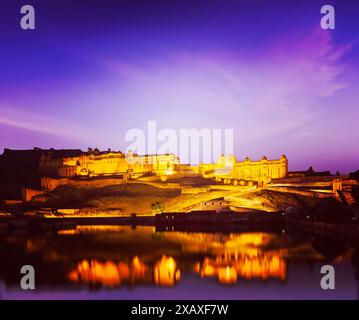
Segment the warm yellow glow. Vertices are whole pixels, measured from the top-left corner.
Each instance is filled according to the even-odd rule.
[[[155,265],[154,272],[154,280],[156,284],[163,286],[173,286],[180,278],[180,271],[177,267],[177,265],[175,261],[172,257],[162,256],[161,260]]]
[[[236,283],[237,281],[237,271],[234,267],[226,266],[227,267],[222,267],[218,268],[218,279],[220,283],[227,284]]]
[[[107,232],[114,232],[127,231],[131,232],[132,231],[131,226],[99,225],[86,226],[86,225],[80,226],[82,225],[77,225],[76,229],[68,230],[59,230],[58,233],[60,235],[66,235],[87,234],[91,234]],[[155,231],[155,227],[138,227],[135,232],[139,232],[139,231],[151,234]]]
[[[122,230],[126,228],[126,227],[121,226],[109,225],[87,225],[89,226],[84,225],[80,225],[75,229],[80,233],[84,233],[109,232],[117,232]]]
[[[84,260],[78,263],[76,267],[69,273],[68,277],[71,281],[76,282],[96,283],[106,286],[116,286],[120,285],[124,282],[143,281],[151,281],[151,269],[140,260],[138,256],[135,256],[129,264],[121,262],[106,261],[102,262],[95,260]],[[153,269],[153,280],[155,284],[162,286],[173,286],[180,278],[180,271],[175,261],[172,257],[163,256],[155,265]]]
[[[152,155],[137,155],[129,152],[126,156],[124,154],[117,152],[106,152],[104,153],[93,153],[83,154],[79,156],[59,159],[45,158],[40,160],[40,172],[44,175],[54,175],[62,177],[85,176],[92,177],[97,176],[122,175],[124,180],[127,180],[128,172],[139,173],[157,173],[162,172],[167,169],[173,169],[174,166],[179,163],[179,158],[172,154]]]
[[[171,168],[169,168],[165,170],[165,174],[168,175],[172,175],[173,173],[173,169]]]
[[[72,229],[70,230],[59,230],[58,233],[60,235],[74,235],[78,233],[76,229]]]
[[[71,281],[75,282],[79,282],[96,283],[101,284],[105,286],[115,286],[119,285],[123,282],[131,279],[133,280],[140,279],[144,279],[147,269],[147,267],[141,262],[137,256],[134,257],[130,266],[128,264],[121,262],[117,263],[110,261],[100,262],[96,260],[92,260],[90,261],[84,260],[78,263],[77,267],[69,273],[68,277]]]
[[[82,233],[94,233],[107,231],[110,232],[120,231],[123,227],[121,226],[106,226],[98,225],[94,225],[92,226],[77,226],[76,229],[66,230],[59,230],[58,233],[60,235],[74,235]]]
[[[73,214],[65,216],[61,216],[55,215],[51,213],[47,213],[43,214],[43,217],[48,219],[52,219],[54,218],[59,219],[63,218],[68,219],[69,217],[72,218],[82,218],[87,217],[85,218],[92,217],[102,218],[115,217],[120,217],[122,216],[117,213],[105,212],[98,212],[94,213],[90,212],[86,212],[86,213],[77,214]]]
[[[216,271],[214,267],[213,266],[209,264],[209,259],[206,259],[203,265],[203,269],[202,270],[201,275],[206,276],[211,276],[215,275]]]
[[[309,191],[318,193],[322,193],[331,194],[332,192],[332,190],[318,189],[310,189]]]
[[[243,161],[239,162],[236,161],[235,157],[230,155],[226,156],[221,156],[216,164],[201,164],[199,167],[199,172],[201,172],[203,176],[214,176],[218,179],[222,179],[224,183],[230,183],[236,180],[237,184],[246,181],[260,181],[267,182],[274,178],[283,178],[287,176],[288,170],[288,160],[284,155],[279,159],[269,160],[265,157],[258,161],[253,161],[247,158]]]
[[[219,282],[225,284],[236,282],[239,276],[246,279],[257,278],[263,279],[276,278],[283,280],[286,278],[286,264],[284,258],[285,250],[273,251],[265,250],[261,249],[272,240],[270,235],[262,233],[254,233],[250,234],[233,235],[225,242],[223,246],[216,245],[213,250],[216,254],[216,258],[205,258],[202,264],[197,263],[193,269],[203,277],[217,276]]]
[[[140,260],[138,257],[139,256],[135,256],[132,261],[132,269],[131,267],[133,278],[138,279],[144,278],[146,273],[148,269]]]
[[[262,233],[228,234],[184,233],[174,232],[165,235],[166,238],[181,244],[183,252],[194,253],[208,253],[207,257],[200,261],[195,262],[192,267],[196,273],[203,277],[216,277],[220,283],[228,284],[237,282],[239,278],[250,279],[260,279],[264,280],[274,278],[282,280],[286,279],[286,263],[285,258],[288,254],[288,248],[272,249],[271,243],[277,241],[277,237],[270,234]],[[162,286],[173,286],[180,280],[181,274],[178,263],[173,257],[164,255],[154,262],[151,252],[143,256],[133,256],[128,260],[118,262],[114,261],[84,260],[77,264],[69,274],[69,278],[73,281],[80,282],[97,283],[108,286],[114,286],[137,281],[152,283]],[[75,232],[116,231],[116,234],[125,236],[119,230],[127,230],[125,238],[133,232],[129,226],[97,226],[93,227],[79,226]],[[144,228],[144,235],[152,234],[152,228]],[[28,250],[34,250],[35,246],[31,243]]]
[[[284,260],[277,256],[270,256],[267,255],[263,256],[250,259],[246,259],[242,262],[240,267],[238,268],[239,274],[243,277],[248,279],[253,278],[258,278],[267,279],[271,277],[274,278],[278,278],[284,280],[286,275],[286,266]]]
[[[271,255],[262,254],[258,257],[244,256],[239,256],[237,260],[231,261],[227,261],[228,265],[224,266],[216,260],[206,259],[204,263],[200,267],[196,266],[195,271],[199,273],[202,277],[217,276],[220,283],[232,283],[237,281],[237,276],[248,279],[257,278],[264,279],[273,278],[277,278],[284,280],[286,276],[286,265],[284,260],[280,257],[275,255],[271,256]]]

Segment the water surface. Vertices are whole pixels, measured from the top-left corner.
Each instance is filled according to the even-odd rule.
[[[29,234],[20,232],[0,235],[0,294],[2,299],[358,299],[358,248],[338,240],[283,230],[279,233],[257,232],[235,233],[211,233],[159,232],[153,227],[107,226],[79,226],[78,229],[46,234]],[[24,291],[19,288],[21,265],[33,265],[36,272],[36,289],[32,291]],[[325,264],[332,264],[336,271],[336,290],[322,290],[320,286],[320,268]]]

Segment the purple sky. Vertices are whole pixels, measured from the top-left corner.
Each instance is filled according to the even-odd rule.
[[[129,144],[123,140],[127,129],[134,128],[146,129],[148,120],[156,120],[159,129],[203,128],[216,129],[234,128],[235,154],[239,160],[247,156],[257,160],[263,155],[277,159],[283,152],[288,156],[290,170],[306,169],[311,165],[316,169],[346,172],[359,169],[358,125],[359,77],[359,2],[346,0],[336,1],[303,0],[269,1],[248,0],[148,1],[68,1],[64,0],[40,1],[29,1],[36,9],[36,31],[22,31],[19,26],[21,1],[3,0],[0,13],[0,153],[3,148],[30,148],[34,147],[77,148],[98,147],[124,150]],[[336,30],[320,30],[320,7],[324,4],[333,4],[336,10]]]

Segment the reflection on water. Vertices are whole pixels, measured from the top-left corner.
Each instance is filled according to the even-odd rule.
[[[270,278],[276,278],[284,280],[286,275],[286,264],[283,257],[287,251],[286,249],[266,252],[260,249],[271,241],[272,236],[264,233],[254,233],[252,234],[230,235],[225,238],[220,245],[217,242],[219,237],[213,237],[212,242],[206,244],[206,247],[213,246],[210,253],[216,257],[212,258],[207,256],[201,261],[193,261],[194,266],[193,270],[198,273],[201,277],[217,277],[219,283],[226,284],[235,283],[239,277],[248,279],[255,278],[267,279]],[[146,265],[138,256],[134,256],[131,262],[115,261],[82,260],[69,274],[69,279],[76,283],[84,282],[96,284],[101,284],[105,286],[117,286],[127,282],[133,283],[140,282],[152,282],[157,285],[164,286],[174,286],[180,279],[180,270],[174,258],[164,255],[153,265]],[[100,227],[80,227],[76,230],[58,232],[59,234],[66,235],[70,235],[83,233],[102,230],[120,231],[121,227]],[[195,243],[205,235],[208,239],[209,235],[194,234]],[[175,232],[170,238],[177,235]],[[179,238],[183,238],[182,234]]]
[[[91,234],[109,232],[115,232],[126,231],[130,227],[105,225],[104,226],[100,225],[95,225],[93,226],[79,226],[78,225],[76,229],[68,230],[61,230],[57,232],[60,235],[72,235],[89,233]],[[152,227],[147,227],[153,230],[155,229]]]
[[[203,262],[195,264],[195,271],[199,273],[202,277],[209,277],[216,276],[219,282],[225,284],[237,282],[238,276],[246,279],[259,278],[263,279],[274,278],[284,280],[286,276],[286,263],[283,257],[287,254],[287,249],[282,249],[271,251],[262,250],[264,246],[269,244],[273,237],[272,235],[261,233],[253,233],[251,234],[245,234],[234,236],[230,236],[223,246],[218,248],[215,258],[206,257]]]
[[[126,281],[132,279],[141,279],[145,277],[146,267],[139,261],[138,257],[135,257],[130,265],[121,262],[117,263],[110,261],[101,262],[96,260],[90,260],[92,261],[84,260],[79,262],[75,269],[70,271],[69,275],[69,279],[74,282],[78,282],[99,283],[105,286],[117,286]]]
[[[351,273],[346,272],[345,276],[353,283],[358,272],[358,251],[348,245],[335,240],[331,244],[328,239],[297,234],[278,234],[259,232],[231,234],[212,233],[158,232],[152,227],[102,226],[80,226],[75,230],[68,230],[45,235],[39,234],[10,234],[0,235],[0,260],[7,262],[0,265],[0,281],[5,283],[5,292],[18,292],[18,271],[23,264],[33,264],[37,273],[37,289],[46,291],[80,290],[85,289],[96,292],[102,288],[114,290],[121,288],[162,287],[179,293],[182,283],[189,292],[197,288],[207,295],[205,285],[215,285],[225,288],[224,294],[228,294],[231,299],[242,282],[255,288],[258,281],[265,283],[272,288],[286,288],[302,276],[303,270],[311,277],[315,279],[317,270],[315,266],[331,261],[341,266],[352,269]],[[152,298],[150,292],[141,298]],[[293,274],[294,278],[288,278],[288,274]],[[197,283],[203,283],[203,290]]]
[[[162,258],[156,264],[154,270],[154,282],[156,285],[173,286],[180,278],[180,271],[174,259],[171,257],[162,256]]]
[[[69,276],[70,280],[77,283],[84,282],[103,285],[111,287],[114,286],[118,286],[125,282],[135,283],[140,281],[145,282],[145,281],[149,282],[153,279],[154,284],[162,286],[173,286],[180,278],[180,272],[174,259],[170,257],[163,256],[156,264],[153,269],[147,266],[136,256],[135,256],[130,264],[119,262],[108,261],[102,262],[95,260],[90,261],[86,260],[79,262],[75,269],[70,271]]]

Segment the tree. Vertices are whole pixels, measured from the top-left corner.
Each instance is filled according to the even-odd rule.
[[[163,208],[162,204],[158,201],[155,202],[151,204],[152,213],[155,214],[159,214],[163,212]]]

